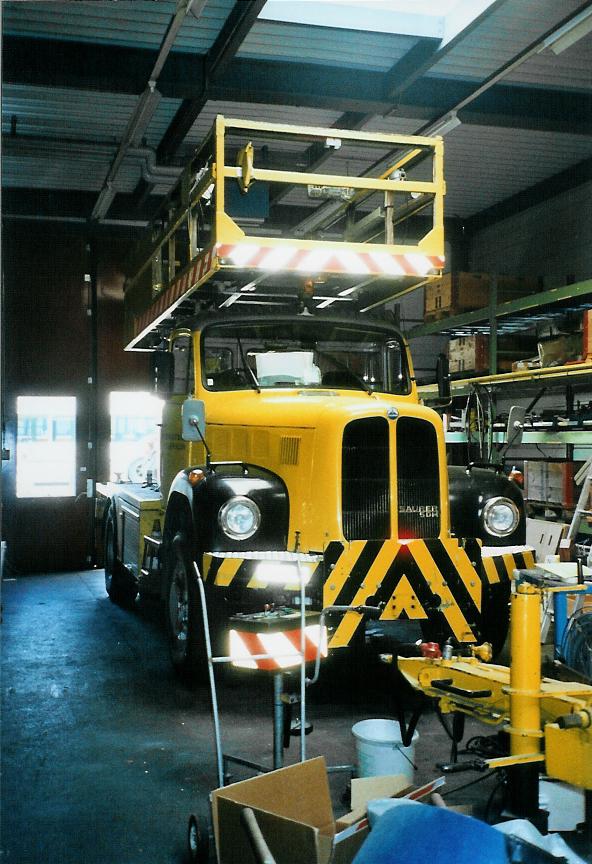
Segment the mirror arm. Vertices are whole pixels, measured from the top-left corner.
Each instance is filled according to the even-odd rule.
[[[212,457],[211,456],[211,452],[209,448],[204,435],[201,430],[198,418],[195,416],[191,416],[188,421],[189,425],[196,429],[198,433],[206,452],[206,468],[209,470],[211,466]]]

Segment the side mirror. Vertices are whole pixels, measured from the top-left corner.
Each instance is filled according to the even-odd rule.
[[[506,440],[507,440],[506,450],[512,446],[516,446],[521,444],[523,436],[526,411],[523,406],[513,405],[510,410],[508,419]]]
[[[151,357],[151,371],[154,391],[156,395],[165,398],[171,395],[173,389],[174,371],[174,358],[171,352],[165,351],[155,351]]]
[[[204,442],[205,430],[206,426],[205,421],[205,406],[203,400],[192,399],[188,399],[183,403],[182,410],[182,439],[186,441],[193,441]]]
[[[449,402],[451,398],[451,390],[450,381],[449,362],[448,358],[445,354],[441,353],[438,356],[436,371],[436,376],[438,388],[438,393],[440,400]]]

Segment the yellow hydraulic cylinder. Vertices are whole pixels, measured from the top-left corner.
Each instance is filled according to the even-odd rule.
[[[534,754],[540,752],[542,732],[541,727],[540,695],[541,681],[540,610],[540,593],[535,587],[527,583],[521,583],[512,597],[511,606],[511,655],[510,678],[510,751],[512,755]]]

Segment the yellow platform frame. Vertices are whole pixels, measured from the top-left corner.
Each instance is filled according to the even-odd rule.
[[[153,226],[151,239],[125,289],[127,350],[151,350],[176,309],[198,289],[207,284],[224,286],[220,305],[230,305],[234,294],[242,300],[284,283],[286,291],[298,292],[307,288],[313,302],[319,307],[350,300],[359,289],[371,290],[371,306],[380,305],[397,293],[439,277],[444,263],[443,201],[445,192],[442,138],[374,133],[318,127],[306,127],[228,119],[218,115],[212,129],[184,171]],[[314,226],[308,216],[291,236],[249,233],[227,212],[227,182],[235,182],[246,197],[253,183],[270,184],[283,191],[322,188],[326,194],[347,193],[347,200],[320,200],[311,210]],[[293,141],[297,153],[311,144],[337,151],[343,146],[378,150],[379,158],[363,176],[276,169],[258,165],[258,147],[279,140],[285,152],[286,142]],[[346,235],[355,222],[357,238],[375,193],[380,195],[379,219],[385,220],[377,235],[375,219],[368,242],[349,242]],[[420,212],[431,212],[428,230],[414,243],[406,243],[397,226]],[[198,232],[206,208],[208,215],[208,235],[205,241]],[[422,163],[423,174],[431,174],[430,180],[411,179],[415,168]],[[335,225],[346,216],[346,224],[336,238]],[[331,227],[331,239],[320,239],[319,232]],[[237,164],[228,164],[231,153]],[[375,242],[382,231],[384,242]]]

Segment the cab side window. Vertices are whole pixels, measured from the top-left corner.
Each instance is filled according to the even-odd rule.
[[[174,360],[174,368],[173,395],[188,395],[193,392],[194,386],[193,352],[192,337],[189,335],[181,335],[175,338],[172,347],[172,352]]]

